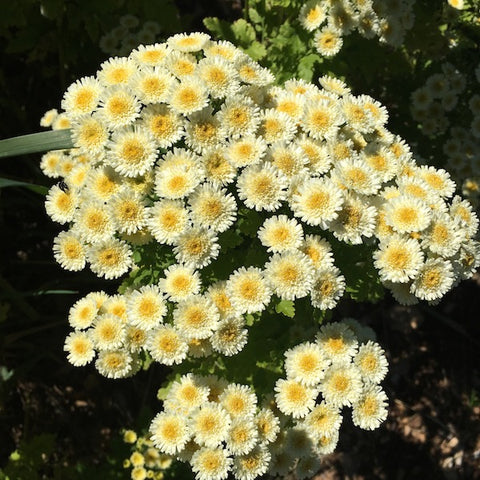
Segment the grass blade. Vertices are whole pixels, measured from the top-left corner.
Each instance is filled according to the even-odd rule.
[[[13,180],[1,177],[0,178],[0,189],[6,187],[16,186],[25,187],[39,194],[46,195],[48,192],[48,187],[25,182],[21,181]]]
[[[26,135],[0,140],[0,158],[16,156],[30,153],[47,152],[45,151],[68,149],[73,147],[70,128],[62,130],[55,130]]]

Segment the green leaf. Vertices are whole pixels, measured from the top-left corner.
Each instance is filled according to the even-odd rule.
[[[221,247],[226,249],[230,249],[234,248],[239,245],[243,242],[242,236],[238,232],[234,230],[227,230],[220,235],[218,240]]]
[[[254,23],[261,24],[262,22],[262,18],[261,16],[256,9],[252,8],[249,8],[248,13],[249,19]]]
[[[257,41],[254,41],[251,45],[251,46],[245,49],[245,53],[246,53],[254,60],[260,60],[266,56],[267,55],[267,51],[264,45]]]
[[[277,313],[279,313],[284,315],[292,319],[295,315],[295,305],[293,301],[289,300],[281,300],[275,307],[276,314]]]
[[[9,187],[13,186],[14,187],[18,186],[27,188],[39,194],[46,195],[48,191],[48,189],[46,186],[38,185],[20,181],[13,180],[5,178],[0,177],[0,188]]]
[[[16,156],[31,153],[46,152],[52,150],[58,150],[69,149],[74,146],[72,141],[70,128],[62,130],[55,130],[26,135],[0,140],[0,158]]]
[[[299,62],[297,69],[298,74],[300,78],[302,78],[307,81],[311,81],[313,77],[315,63],[320,62],[322,58],[318,55],[313,53],[303,57]]]
[[[234,22],[231,27],[233,33],[236,39],[241,46],[248,48],[248,45],[255,41],[256,37],[255,31],[253,26],[244,19],[239,19]]]

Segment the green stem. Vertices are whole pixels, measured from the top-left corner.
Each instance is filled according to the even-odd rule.
[[[51,150],[58,150],[69,149],[73,147],[73,143],[71,137],[71,129],[65,129],[59,130],[43,132],[26,135],[0,140],[0,158],[16,156],[31,153],[47,152]]]
[[[244,18],[248,23],[249,19],[249,0],[245,0],[244,9]]]

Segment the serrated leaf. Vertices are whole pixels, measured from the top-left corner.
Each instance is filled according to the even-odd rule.
[[[251,45],[251,46],[246,49],[245,48],[245,53],[247,53],[252,59],[257,61],[260,60],[266,56],[267,52],[267,51],[264,45],[257,41],[254,41]]]
[[[261,22],[262,24],[262,17],[255,8],[250,7],[248,11],[248,16],[251,22],[260,24]]]
[[[234,35],[239,44],[248,48],[248,45],[255,41],[256,37],[255,31],[253,26],[244,19],[238,19],[232,24],[231,28]]]
[[[223,39],[233,42],[235,41],[235,36],[233,33],[232,28],[230,23],[219,19],[215,17],[208,17],[203,20],[203,22],[206,28],[214,34],[214,36]]]
[[[292,319],[295,315],[295,305],[293,301],[291,300],[281,300],[275,307],[276,314],[277,313],[279,313],[284,315]]]
[[[241,244],[243,240],[241,236],[237,231],[233,230],[228,230],[224,232],[219,236],[219,243],[222,248],[231,249]]]
[[[301,58],[298,64],[297,68],[298,76],[303,79],[310,82],[313,78],[314,68],[315,64],[321,60],[321,58],[319,55],[312,53]]]

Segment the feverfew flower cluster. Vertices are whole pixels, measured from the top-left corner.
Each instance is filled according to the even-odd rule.
[[[103,375],[109,378],[124,378],[135,374],[140,366],[140,359],[146,355],[154,361],[169,366],[182,363],[186,358],[198,358],[216,354],[231,356],[240,352],[247,343],[248,336],[245,317],[232,309],[225,291],[225,282],[214,283],[205,294],[199,294],[200,280],[197,273],[190,268],[176,266],[168,269],[159,286],[155,285],[144,286],[137,290],[129,290],[123,295],[110,296],[102,292],[93,292],[79,300],[70,308],[69,323],[74,330],[67,336],[64,347],[69,361],[75,366],[83,366],[95,360],[95,367]],[[166,296],[173,289],[176,293],[175,300],[169,303]]]
[[[457,282],[472,275],[478,264],[477,218],[467,201],[452,197],[456,186],[446,171],[415,164],[408,146],[384,127],[388,118],[387,109],[369,96],[353,96],[343,82],[328,76],[320,78],[321,88],[300,80],[290,80],[282,87],[272,85],[273,75],[228,42],[213,42],[203,33],[173,35],[166,43],[139,47],[126,58],[113,58],[103,63],[96,76],[83,78],[69,87],[61,103],[72,126],[75,150],[46,154],[41,166],[48,175],[64,179],[47,194],[46,209],[52,219],[69,227],[54,240],[55,259],[67,270],[82,270],[88,263],[94,274],[109,279],[120,277],[134,268],[133,252],[137,245],[162,245],[170,250],[172,259],[159,285],[150,286],[171,303],[178,303],[173,315],[176,328],[188,333],[186,339],[209,339],[222,322],[265,310],[273,296],[288,300],[310,296],[313,306],[322,309],[334,308],[345,289],[345,280],[333,263],[331,248],[324,236],[327,231],[339,242],[375,245],[374,260],[381,280],[403,304],[420,300],[437,301]],[[224,282],[211,286],[202,277],[202,271],[220,255],[219,235],[228,230],[237,231],[237,216],[254,209],[264,220],[257,237],[271,255],[266,263],[236,268]],[[188,311],[211,311],[192,330]]]
[[[271,458],[271,446],[279,433],[281,423],[271,408],[257,406],[258,400],[253,389],[246,385],[231,383],[214,375],[206,376],[195,375],[190,373],[181,377],[170,386],[163,405],[163,410],[155,416],[150,425],[151,439],[158,450],[190,465],[197,480],[225,480],[230,472],[237,479],[245,480],[258,478],[268,471]]]
[[[352,407],[352,417],[355,425],[368,430],[376,429],[385,420],[387,397],[379,385],[387,371],[387,361],[381,348],[370,339],[371,332],[353,319],[348,319],[344,322],[325,325],[320,329],[315,342],[305,342],[285,352],[285,367],[287,378],[277,380],[274,399],[267,395],[262,403],[263,407],[258,406],[258,399],[251,387],[228,382],[213,375],[205,377],[188,373],[170,385],[163,404],[163,411],[157,414],[150,426],[151,439],[158,450],[190,464],[198,480],[225,479],[231,473],[233,477],[242,480],[252,480],[266,473],[283,476],[291,472],[298,478],[309,478],[319,470],[322,456],[334,451],[337,444],[344,406]]]
[[[123,433],[123,441],[131,446],[130,457],[124,460],[123,465],[124,469],[131,469],[129,477],[133,480],[144,480],[148,478],[156,480],[163,480],[165,471],[171,466],[173,459],[170,455],[162,454],[159,450],[155,448],[152,441],[149,436],[138,436],[136,432],[132,430],[125,430]]]
[[[119,24],[101,37],[99,45],[102,51],[109,55],[114,55],[123,56],[127,55],[135,48],[142,44],[150,44],[155,43],[160,32],[161,28],[158,22],[154,21],[147,21],[141,24],[139,19],[135,15],[127,14],[119,18]]]
[[[378,37],[379,41],[398,48],[403,42],[406,31],[412,28],[414,21],[413,6],[414,0],[363,0],[359,1],[343,0],[310,0],[300,9],[299,20],[302,26],[307,30],[315,33],[313,45],[321,55],[328,57],[336,55],[341,49],[343,45],[343,38],[355,31],[367,39]]]

